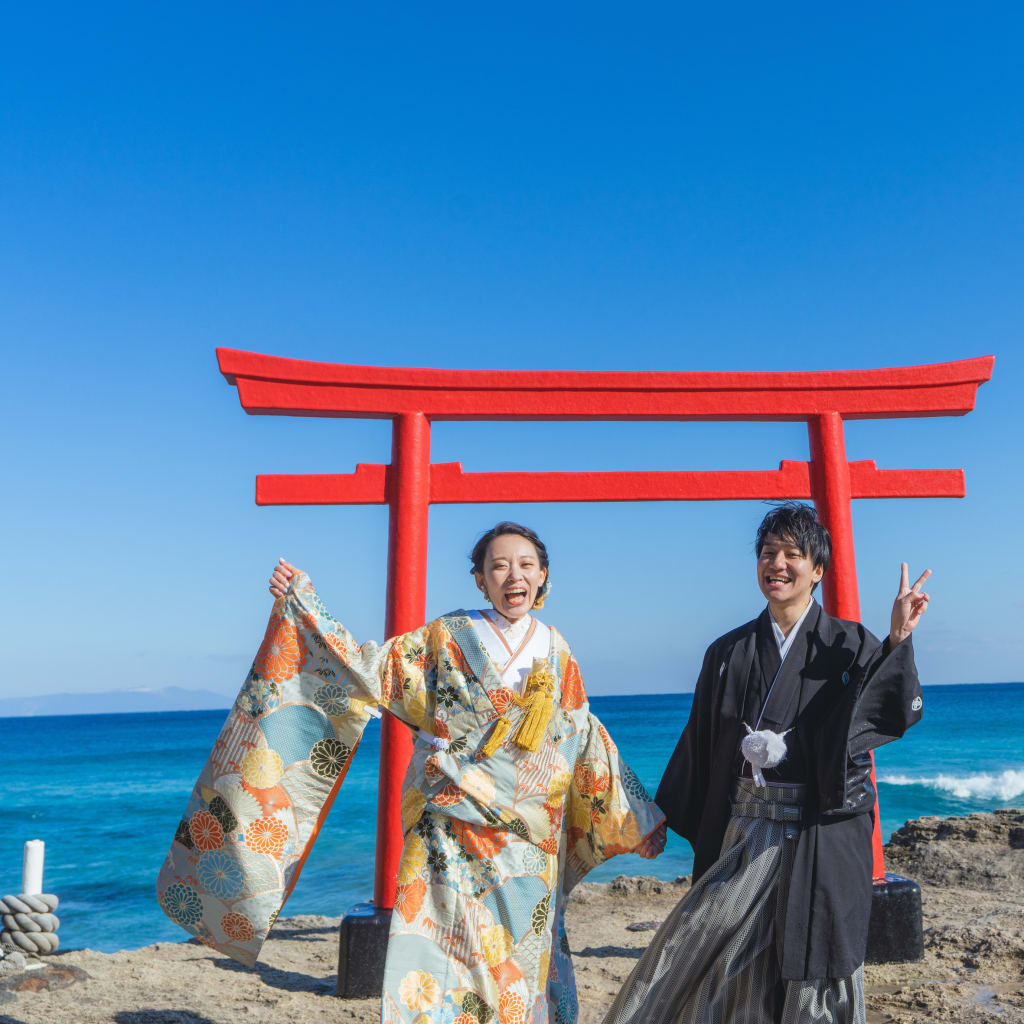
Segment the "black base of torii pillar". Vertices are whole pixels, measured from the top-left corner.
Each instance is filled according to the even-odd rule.
[[[897,963],[921,960],[924,956],[921,893],[920,887],[915,881],[887,872],[884,877],[873,882],[872,903],[865,962],[870,964]]]
[[[370,998],[379,997],[383,988],[384,968],[392,911],[379,908],[370,901],[354,905],[342,920],[339,931],[339,957],[337,981],[337,994],[344,998]]]

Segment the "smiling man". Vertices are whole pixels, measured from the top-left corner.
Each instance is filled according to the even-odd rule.
[[[864,1024],[863,967],[871,905],[872,833],[875,794],[870,775],[870,750],[899,737],[921,717],[922,700],[910,637],[930,599],[920,588],[931,572],[926,570],[911,588],[905,562],[886,640],[881,643],[860,624],[829,617],[812,597],[831,561],[831,538],[810,506],[791,502],[771,509],[756,532],[757,583],[768,604],[758,617],[719,638],[707,649],[688,721],[655,797],[670,825],[694,847],[693,887],[662,925],[610,1010],[605,1024],[729,1021],[733,1024]]]

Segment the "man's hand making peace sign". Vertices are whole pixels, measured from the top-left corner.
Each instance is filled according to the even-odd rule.
[[[904,561],[901,565],[901,574],[899,590],[893,606],[891,617],[890,636],[891,646],[894,647],[909,636],[915,628],[926,610],[930,599],[928,594],[919,589],[931,574],[931,569],[926,569],[911,587],[909,583],[908,566]]]

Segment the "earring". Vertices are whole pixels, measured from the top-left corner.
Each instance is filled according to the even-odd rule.
[[[539,610],[543,608],[547,597],[550,595],[551,585],[550,577],[548,577],[543,588],[539,593],[532,606],[532,610]]]

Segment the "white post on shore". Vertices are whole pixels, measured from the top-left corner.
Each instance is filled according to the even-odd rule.
[[[42,840],[34,839],[26,842],[24,846],[22,883],[22,894],[31,895],[38,895],[42,893],[43,869],[44,862],[45,844]]]

